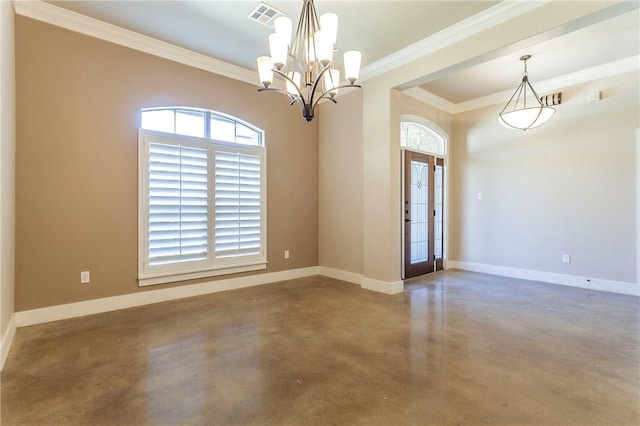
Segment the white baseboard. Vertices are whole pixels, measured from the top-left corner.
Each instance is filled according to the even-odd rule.
[[[319,274],[328,277],[352,283],[359,284],[361,288],[386,294],[391,295],[397,294],[403,292],[404,288],[404,284],[403,281],[389,282],[382,281],[364,277],[360,274],[321,266],[319,269]]]
[[[457,269],[503,276],[514,278],[530,280],[581,288],[636,296],[640,296],[640,285],[636,283],[607,280],[539,271],[506,267],[502,266],[461,261],[449,261],[447,265],[447,269]]]
[[[221,280],[110,297],[17,312],[11,318],[10,324],[2,338],[0,349],[0,369],[7,357],[17,327],[22,327],[60,320],[184,298],[282,281],[316,275],[321,275],[348,282],[360,284],[361,288],[391,295],[401,293],[404,289],[403,281],[387,282],[364,277],[360,274],[326,267],[311,267]],[[550,283],[629,295],[640,296],[640,286],[636,283],[631,283],[582,277],[576,276],[460,261],[449,261],[446,269],[458,269]]]
[[[304,268],[214,281],[129,294],[85,301],[18,312],[15,313],[15,326],[22,327],[60,320],[139,306],[190,297],[223,291],[248,287],[304,277],[318,275],[318,267]]]
[[[9,353],[16,331],[16,327],[15,314],[13,314],[10,319],[8,326],[1,340],[0,347],[0,371],[2,371],[4,365]]]
[[[319,269],[318,274],[321,275],[339,280],[357,284],[361,286],[362,279],[362,275],[356,273],[320,266]]]
[[[391,295],[402,293],[404,289],[404,285],[403,281],[389,282],[382,281],[364,277],[362,277],[361,282],[361,287],[365,289]]]
[[[387,294],[396,294],[403,291],[403,281],[391,283],[365,278],[359,274],[330,268],[316,266],[312,267],[214,281],[123,295],[53,306],[14,313],[13,331],[15,334],[15,328],[45,323],[65,319],[129,308],[189,297],[265,284],[310,276],[317,275],[322,275],[341,280],[358,284],[363,288]]]

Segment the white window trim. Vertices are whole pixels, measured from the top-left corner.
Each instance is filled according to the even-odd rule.
[[[158,284],[252,271],[263,270],[267,267],[267,258],[266,229],[267,225],[266,190],[266,167],[267,163],[266,150],[264,146],[252,146],[168,133],[139,129],[138,146],[138,262],[138,281],[140,287]],[[209,158],[214,158],[215,147],[231,147],[239,151],[256,153],[260,152],[261,158],[261,181],[263,185],[261,193],[261,254],[253,256],[214,259],[213,232],[209,233],[209,246],[211,251],[209,260],[193,262],[191,268],[184,267],[188,262],[153,268],[157,271],[149,271],[147,264],[149,219],[147,214],[148,208],[148,186],[145,182],[149,175],[148,166],[148,154],[149,144],[151,139],[155,142],[173,144],[179,142],[188,145],[194,144],[200,149],[204,144],[209,151]],[[210,208],[208,222],[214,224],[214,209]],[[209,173],[209,187],[213,187],[213,173]]]

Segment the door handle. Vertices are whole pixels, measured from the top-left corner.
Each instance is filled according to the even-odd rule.
[[[405,222],[409,222],[412,220],[410,219],[405,218],[404,220]]]

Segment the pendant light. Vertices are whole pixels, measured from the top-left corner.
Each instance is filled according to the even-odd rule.
[[[521,130],[525,131],[539,126],[546,122],[555,112],[554,108],[543,105],[539,97],[529,82],[527,70],[527,62],[531,57],[531,55],[525,55],[520,58],[524,63],[524,71],[522,81],[503,109],[499,114],[497,120],[504,126],[511,129]],[[534,101],[527,99],[533,95]]]

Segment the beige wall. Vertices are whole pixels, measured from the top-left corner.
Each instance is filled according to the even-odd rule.
[[[524,132],[506,130],[495,121],[498,105],[455,115],[451,155],[452,221],[451,257],[455,260],[626,282],[636,282],[635,129],[640,126],[639,93],[639,73],[633,73],[563,89],[563,102],[552,119],[541,127]],[[602,90],[602,102],[586,103],[587,93]],[[562,264],[562,254],[571,254],[571,264]],[[477,192],[483,192],[483,199],[478,201]]]
[[[362,90],[353,90],[349,93],[339,96],[337,104],[329,103],[321,105],[321,117],[319,129],[319,166],[320,172],[319,201],[319,265],[326,267],[358,274],[362,274],[362,202],[362,149],[363,145],[362,134]]]
[[[322,106],[320,126],[320,226],[319,230],[320,264],[322,266],[363,275],[363,269],[363,154],[363,150],[372,149],[363,138],[363,91],[354,91],[340,97],[337,105],[327,103]],[[407,96],[400,94],[396,107],[392,109],[394,117],[392,127],[397,130],[397,123],[404,114],[418,116],[428,120],[450,135],[452,122],[452,115]],[[390,137],[387,143],[399,154],[399,129],[394,140]],[[400,202],[387,204],[389,210],[401,210]],[[372,169],[369,173],[375,173],[377,169]],[[400,245],[399,240],[394,246]],[[384,251],[380,256],[385,257]]]
[[[276,94],[257,94],[256,87],[18,16],[16,23],[17,156],[16,161],[16,270],[15,303],[17,311],[148,290],[172,285],[137,288],[137,134],[140,107],[177,105],[207,108],[237,116],[265,130],[268,166],[268,272],[318,265],[318,122],[304,123],[298,107],[290,107],[285,98]],[[91,270],[91,284],[79,284],[79,272]],[[286,261],[282,253],[290,249],[291,257]]]
[[[15,119],[14,64],[14,15],[12,3],[1,1],[0,6],[0,85],[2,96],[0,104],[0,249],[0,342],[5,337],[11,317],[14,311],[14,259],[15,251],[14,247],[15,195]]]
[[[363,177],[363,233],[364,237],[363,252],[363,276],[385,283],[396,283],[400,278],[400,209],[396,208],[400,201],[400,184],[399,135],[396,131],[399,121],[398,89],[404,89],[423,83],[434,76],[451,71],[460,66],[483,62],[487,58],[512,48],[515,43],[523,47],[523,41],[547,31],[552,31],[571,22],[603,9],[611,4],[606,2],[550,2],[540,7],[438,50],[428,52],[424,56],[363,82]]]
[[[400,113],[403,115],[411,115],[418,116],[429,121],[439,127],[450,139],[452,132],[452,122],[453,118],[452,114],[448,113],[430,105],[424,103],[407,95],[403,94],[401,98]]]
[[[392,283],[400,280],[400,263],[399,216],[400,211],[397,207],[399,203],[399,188],[394,188],[394,159],[399,153],[399,132],[395,134],[394,129],[399,126],[399,114],[397,113],[398,95],[378,79],[365,81],[363,88],[363,274],[365,278],[385,283]]]
[[[503,185],[502,179],[487,172],[494,168],[474,169],[478,160],[468,152],[486,136],[491,144],[505,143],[484,125],[495,121],[488,109],[462,114],[453,121],[451,116],[402,95],[393,88],[411,84],[425,75],[440,72],[464,60],[471,60],[605,6],[582,2],[579,6],[553,2],[529,14],[417,60],[392,72],[366,81],[362,90],[341,97],[338,105],[323,107],[318,119],[309,125],[301,120],[298,107],[290,107],[276,94],[255,94],[256,87],[23,18],[17,18],[17,129],[16,310],[21,310],[148,290],[136,287],[137,254],[137,133],[140,107],[182,105],[210,108],[235,115],[266,130],[268,150],[268,272],[320,265],[360,274],[387,284],[400,278],[400,204],[399,115],[412,113],[429,119],[452,136],[451,146],[458,150],[449,163],[457,171],[450,184],[452,202],[453,259],[487,263],[503,257],[509,266],[556,271],[555,259],[550,263],[529,260],[526,253],[517,259],[498,242],[489,244],[496,252],[481,247],[485,226],[480,226],[478,206],[474,205],[477,181]],[[79,285],[79,271],[92,271],[92,284]],[[566,248],[575,258],[572,269],[585,259],[578,249]],[[500,149],[493,151],[490,162],[499,164],[505,153]],[[291,259],[283,260],[282,251],[290,249]],[[513,196],[521,195],[521,186],[514,185]],[[568,138],[562,131],[549,140]],[[609,278],[626,279],[627,271]],[[627,262],[628,246],[625,255],[615,261]],[[579,273],[564,266],[562,273]],[[552,20],[540,20],[539,16],[553,16]],[[549,124],[542,132],[548,132],[555,125]],[[510,143],[522,136],[510,135]],[[346,179],[349,185],[335,186]]]

